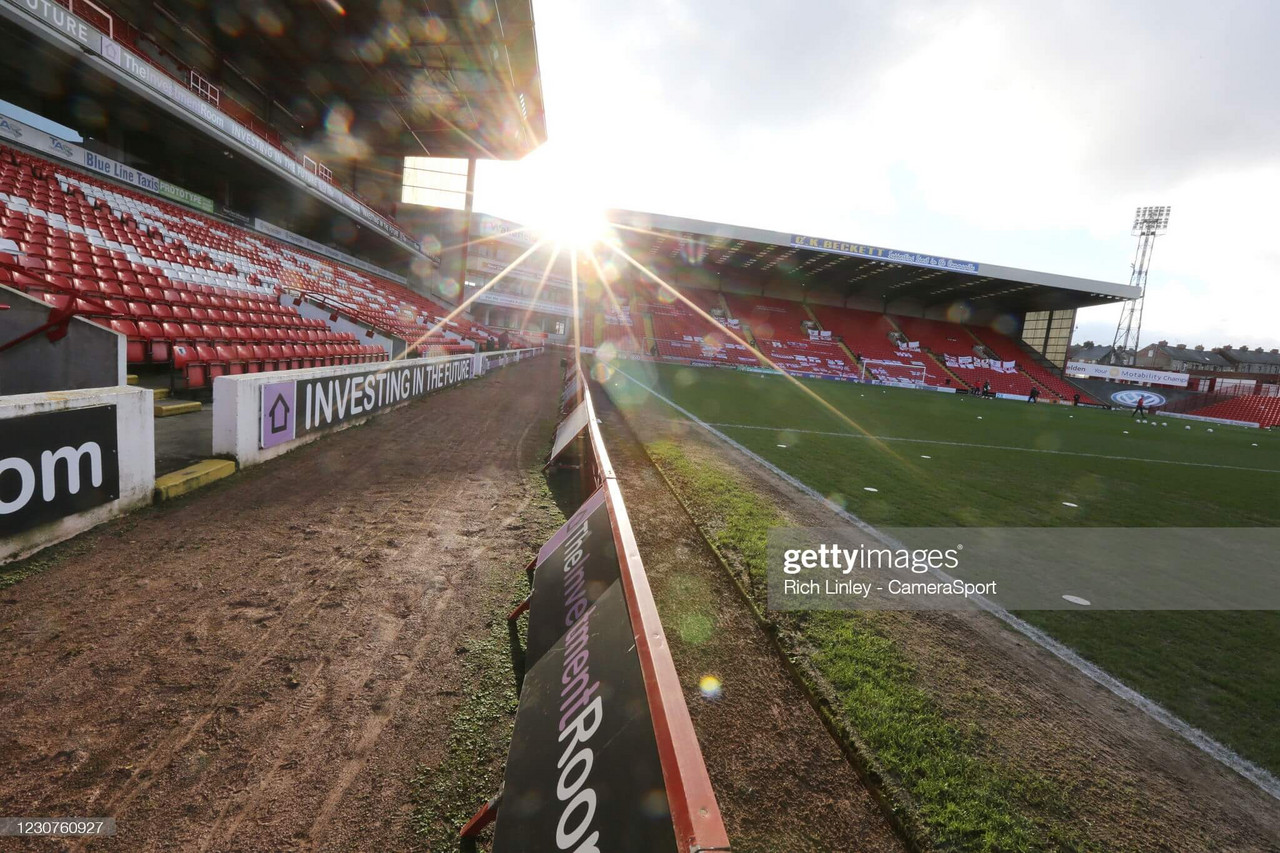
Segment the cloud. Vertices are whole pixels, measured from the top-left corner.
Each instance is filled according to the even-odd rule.
[[[538,34],[553,162],[572,164],[593,203],[849,239],[981,261],[1126,282],[1135,239],[1128,234],[1134,206],[1174,204],[1171,230],[1157,245],[1146,327],[1171,339],[1275,343],[1277,306],[1269,278],[1277,267],[1266,201],[1280,191],[1280,103],[1271,90],[1280,68],[1270,37],[1280,29],[1280,5],[1257,2],[1050,2],[764,3],[693,2],[565,2],[537,7]],[[497,174],[516,171],[485,164],[478,187],[479,208],[518,219],[538,198],[502,190]],[[1108,325],[1095,318],[1116,308],[1082,312],[1081,325]]]

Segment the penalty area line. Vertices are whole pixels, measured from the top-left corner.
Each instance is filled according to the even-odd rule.
[[[755,425],[710,422],[708,426],[724,429],[737,429],[758,430],[859,439],[874,439],[886,442],[901,442],[960,447],[1087,457],[1117,461],[1129,461],[1265,473],[1280,474],[1280,470],[1177,460],[1169,460],[1101,454],[1081,451],[1068,451],[941,440],[873,435],[865,435],[854,433],[814,430],[785,427],[771,427]]]
[[[1205,754],[1246,779],[1274,798],[1280,801],[1280,781],[1267,770],[1243,757],[1097,666],[1049,635],[1019,618],[983,596],[972,596],[973,600],[983,609],[1089,679],[1138,709],[1153,720],[1178,735]],[[616,373],[638,386],[682,415],[691,422],[785,481],[793,487],[826,506],[838,516],[887,545],[900,548],[901,544],[738,442],[621,369],[616,369]],[[951,580],[945,572],[931,571],[940,579]]]

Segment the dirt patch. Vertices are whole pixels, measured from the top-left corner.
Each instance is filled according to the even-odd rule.
[[[1204,851],[1280,851],[1280,810],[1273,799],[1123,701],[985,614],[885,613],[876,621],[910,660],[917,679],[953,722],[979,730],[985,754],[1029,774],[1037,774],[1066,795],[1083,834],[1104,849]],[[674,439],[694,464],[714,466],[762,496],[796,527],[841,527],[831,510],[699,429],[629,412],[642,437]]]
[[[600,411],[609,449],[717,799],[734,851],[895,851],[905,849],[879,807],[786,670],[784,664],[711,551],[618,415],[601,393]]]
[[[484,638],[507,593],[483,580],[496,572],[518,572],[534,544],[516,522],[533,494],[528,471],[548,439],[539,429],[554,414],[560,374],[555,358],[543,356],[432,397],[296,451],[187,499],[108,524],[66,545],[46,569],[0,594],[0,812],[6,815],[109,815],[117,818],[118,835],[85,846],[121,850],[389,850],[407,848],[411,777],[442,758],[468,646]]]

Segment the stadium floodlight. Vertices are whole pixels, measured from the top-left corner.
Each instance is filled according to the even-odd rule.
[[[1145,206],[1137,208],[1131,233],[1135,236],[1153,236],[1165,233],[1168,227],[1171,210],[1171,206]]]
[[[1139,288],[1139,295],[1125,304],[1122,310],[1113,342],[1113,349],[1121,365],[1131,365],[1136,361],[1141,329],[1147,279],[1156,236],[1167,232],[1172,206],[1160,206],[1140,206],[1136,210],[1131,233],[1139,238],[1137,250],[1132,267],[1130,284]]]

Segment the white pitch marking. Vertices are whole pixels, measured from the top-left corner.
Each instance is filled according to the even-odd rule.
[[[878,489],[873,487],[864,487],[864,490],[870,492],[878,492]]]
[[[1061,505],[1072,508],[1078,508],[1078,504],[1070,502],[1063,501]]]
[[[1067,601],[1082,606],[1089,606],[1092,604],[1089,600],[1073,595],[1063,593],[1062,598]]]
[[[721,428],[778,431],[784,428],[795,433],[859,439],[869,438],[885,442],[904,442],[963,447],[1085,457],[1121,461],[1147,462],[1151,463],[1280,474],[1280,470],[1187,461],[1154,459],[1138,457],[1110,455],[1077,451],[1068,451],[941,440],[857,434],[852,433],[726,423],[707,423],[711,427]]]

